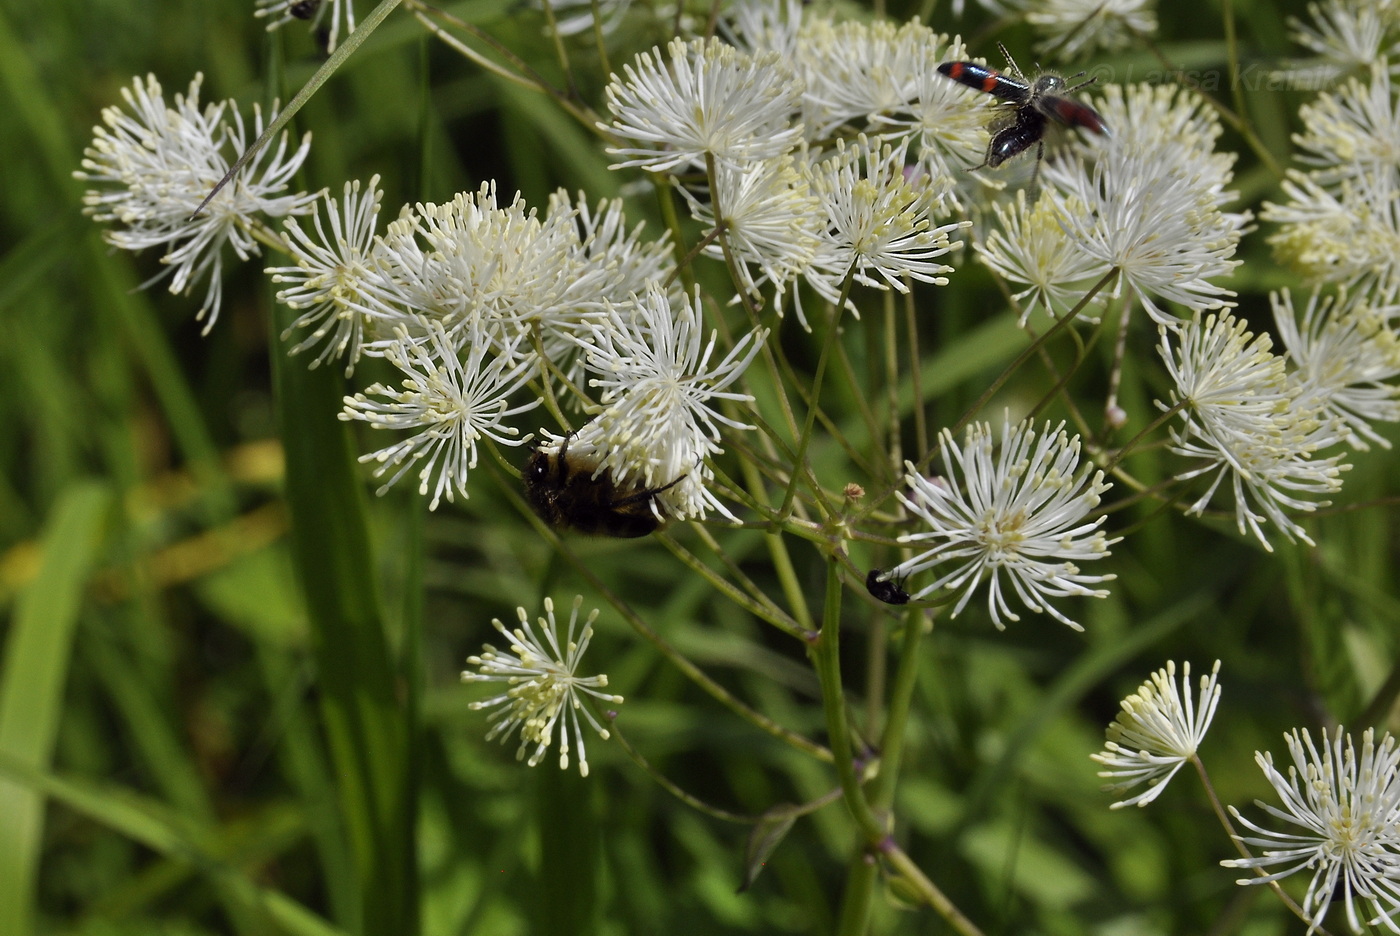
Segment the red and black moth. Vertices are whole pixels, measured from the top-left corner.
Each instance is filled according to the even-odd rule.
[[[940,73],[964,85],[994,96],[1006,103],[1007,111],[996,118],[991,127],[991,137],[983,164],[971,168],[996,167],[1037,144],[1037,171],[1044,152],[1043,136],[1049,121],[1107,135],[1108,130],[1101,116],[1089,106],[1065,96],[1094,82],[1096,77],[1067,87],[1066,79],[1053,73],[1040,74],[1033,82],[1027,81],[1005,47],[998,43],[1014,77],[973,62],[948,62],[937,66]]]

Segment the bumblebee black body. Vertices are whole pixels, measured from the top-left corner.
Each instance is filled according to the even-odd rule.
[[[573,528],[585,534],[637,539],[661,528],[663,521],[654,504],[654,497],[679,482],[684,476],[661,487],[649,488],[639,485],[620,486],[614,482],[611,471],[587,459],[569,456],[567,437],[555,454],[536,447],[525,466],[523,476],[524,493],[533,510],[543,520],[556,529]]]

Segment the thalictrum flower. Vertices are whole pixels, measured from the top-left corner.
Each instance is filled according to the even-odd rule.
[[[360,356],[366,332],[402,317],[389,312],[398,295],[384,283],[375,253],[381,196],[376,174],[362,196],[359,181],[347,182],[339,204],[326,192],[323,197],[329,231],[318,211],[314,218],[315,238],[293,218],[285,223],[294,266],[267,268],[274,282],[296,284],[278,291],[277,300],[296,310],[304,310],[281,337],[285,340],[300,328],[312,330],[290,350],[294,355],[322,343],[323,347],[310,366],[314,367],[333,358],[344,358],[346,374],[350,376]]]
[[[1083,205],[1082,210],[1065,211],[1066,230],[1080,251],[1098,263],[1100,272],[1117,271],[1122,286],[1130,287],[1153,319],[1160,323],[1176,320],[1157,300],[1174,301],[1195,310],[1220,308],[1234,304],[1224,298],[1235,294],[1211,280],[1229,275],[1241,261],[1232,259],[1248,214],[1227,214],[1218,209],[1218,191],[1202,180],[1213,172],[1204,167],[1201,176],[1156,171],[1166,166],[1155,155],[1142,151],[1126,152],[1117,148],[1102,152],[1091,169],[1068,159],[1049,163],[1043,175],[1047,185],[1055,186],[1068,205]]]
[[[715,203],[722,214],[724,243],[711,243],[704,249],[707,254],[721,259],[727,245],[739,263],[744,288],[755,295],[764,281],[772,282],[780,298],[789,282],[813,263],[826,217],[821,200],[811,194],[807,177],[798,170],[791,156],[786,155],[753,163],[741,169],[721,164],[716,167],[715,187],[708,204],[701,202],[683,187],[680,191],[690,205],[692,216],[713,230],[716,225]],[[748,266],[756,266],[761,274],[756,280]]]
[[[940,436],[944,476],[933,480],[919,473],[912,463],[905,463],[909,493],[898,492],[899,499],[928,529],[899,536],[900,543],[934,543],[931,548],[887,571],[888,579],[900,579],[946,563],[954,568],[910,596],[917,601],[943,589],[960,595],[951,616],[959,614],[986,578],[989,615],[1000,630],[1006,620],[1019,621],[1008,602],[1008,589],[1031,611],[1046,613],[1078,631],[1083,628],[1052,605],[1051,599],[1075,595],[1106,597],[1108,590],[1088,587],[1115,578],[1114,574],[1085,575],[1076,563],[1105,558],[1112,543],[1101,531],[1105,516],[1087,519],[1111,485],[1091,465],[1079,466],[1080,440],[1065,433],[1062,425],[1037,432],[1028,422],[1013,426],[1008,419],[1003,429],[1000,453],[994,456],[993,431],[989,424],[975,423],[968,427],[965,445],[960,447],[946,428]]]
[[[586,695],[614,705],[623,703],[623,697],[598,691],[608,685],[607,675],[584,677],[576,675],[581,658],[588,647],[599,611],[591,610],[576,638],[575,634],[583,596],[574,599],[566,633],[561,643],[552,600],[544,598],[545,617],[537,619],[538,632],[531,626],[525,608],[516,608],[520,627],[509,630],[499,619],[493,619],[492,624],[510,643],[510,654],[498,653],[489,643],[479,656],[468,657],[468,664],[478,669],[461,673],[464,682],[500,682],[510,686],[503,694],[469,704],[472,710],[496,709],[486,740],[505,739],[518,729],[521,737],[516,760],[524,759],[528,748],[534,745],[526,764],[536,766],[553,742],[556,727],[559,731],[560,769],[568,769],[571,741],[577,747],[579,771],[585,778],[589,772],[579,712],[601,739],[607,740],[610,734],[580,697]]]
[[[611,154],[624,157],[614,168],[637,166],[654,172],[704,169],[706,156],[737,166],[779,155],[793,149],[802,139],[802,125],[793,119],[801,104],[801,84],[775,52],[748,55],[716,39],[689,41],[676,39],[669,43],[665,57],[659,49],[637,56],[636,67],[624,65],[624,78],[615,77],[604,92],[614,122],[598,125],[624,142],[638,143],[608,149]]]
[[[1270,295],[1277,330],[1293,367],[1288,377],[1302,388],[1302,395],[1319,403],[1324,411],[1345,426],[1346,440],[1355,449],[1368,449],[1370,441],[1389,449],[1391,442],[1372,428],[1372,422],[1400,422],[1400,386],[1393,382],[1400,373],[1400,336],[1394,326],[1400,307],[1392,305],[1377,308],[1345,292],[1336,298],[1313,292],[1299,322],[1288,290]]]
[[[1264,204],[1260,217],[1281,226],[1269,239],[1279,257],[1314,282],[1332,282],[1375,289],[1378,296],[1392,296],[1400,286],[1400,109],[1396,105],[1397,89],[1392,72],[1381,62],[1372,63],[1368,83],[1352,78],[1337,90],[1326,92],[1304,107],[1299,115],[1308,131],[1297,138],[1304,151],[1300,160],[1314,167],[1306,172],[1291,168],[1282,186],[1288,202]]]
[[[1215,713],[1220,693],[1216,678],[1221,664],[1217,660],[1210,675],[1201,677],[1198,695],[1194,701],[1190,693],[1190,663],[1184,663],[1180,688],[1177,683],[1175,662],[1169,661],[1164,669],[1156,671],[1136,692],[1122,701],[1121,710],[1107,730],[1105,749],[1091,758],[1110,769],[1099,772],[1098,776],[1115,780],[1104,788],[1117,794],[1143,783],[1150,784],[1146,790],[1131,798],[1113,803],[1110,808],[1116,809],[1132,805],[1145,806],[1157,797],[1184,763],[1193,760]]]
[[[1063,220],[1066,214],[1083,210],[1077,204],[1052,197],[1043,197],[1028,203],[1025,191],[1019,190],[1014,204],[999,203],[994,206],[997,224],[984,242],[974,245],[980,257],[987,266],[1015,284],[1026,284],[1025,288],[1013,294],[1013,299],[1025,300],[1020,321],[1023,326],[1037,306],[1052,315],[1062,314],[1078,304],[1104,272],[1102,264],[1079,249],[1065,232]],[[1078,313],[1085,319],[1092,319],[1092,310],[1102,306],[1105,293],[1100,291],[1095,305]]]
[[[1294,17],[1289,18],[1293,40],[1323,59],[1324,65],[1320,72],[1314,68],[1310,73],[1329,84],[1340,75],[1370,67],[1387,56],[1393,61],[1400,57],[1400,39],[1397,35],[1400,19],[1394,4],[1361,2],[1354,0],[1327,0],[1327,3],[1308,3],[1312,23],[1306,23]]]
[[[478,318],[456,333],[462,340],[456,343],[439,320],[420,322],[421,336],[413,336],[399,326],[395,342],[385,348],[385,358],[403,373],[400,389],[375,383],[364,392],[345,397],[341,419],[366,421],[373,429],[407,430],[413,434],[383,449],[360,457],[361,462],[376,462],[375,477],[394,472],[376,493],[382,494],[411,469],[417,468],[420,496],[431,493],[430,510],[436,509],[442,498],[467,497],[468,472],[478,464],[477,442],[484,437],[504,445],[523,445],[518,429],[502,421],[539,405],[539,398],[511,407],[507,399],[533,375],[538,364],[533,355],[519,352],[520,336],[492,336]]]
[[[704,459],[720,452],[720,425],[739,430],[753,428],[719,413],[717,401],[752,402],[752,396],[729,388],[743,375],[767,335],[766,329],[749,332],[716,363],[717,337],[713,332],[706,343],[700,323],[698,295],[694,304],[684,297],[675,302],[655,284],[630,304],[610,305],[605,316],[588,323],[586,334],[576,339],[585,352],[590,386],[603,390],[595,417],[568,441],[571,456],[596,457],[619,485],[633,482],[653,489],[681,480],[656,496],[671,517],[704,517],[708,508],[733,517],[705,486],[712,474]]]
[[[1256,760],[1282,802],[1282,809],[1257,800],[1256,805],[1284,825],[1282,830],[1267,829],[1245,818],[1232,805],[1230,813],[1256,835],[1235,836],[1244,845],[1265,849],[1260,856],[1222,861],[1222,866],[1234,868],[1282,868],[1262,876],[1239,879],[1241,885],[1265,884],[1308,869],[1313,873],[1301,906],[1310,921],[1309,933],[1321,926],[1332,903],[1342,902],[1351,928],[1360,933],[1364,916],[1357,910],[1368,905],[1373,915],[1366,925],[1384,924],[1391,932],[1400,932],[1392,918],[1400,909],[1400,782],[1396,782],[1400,756],[1394,739],[1386,733],[1377,746],[1372,729],[1363,734],[1360,756],[1356,754],[1351,737],[1338,734],[1330,743],[1325,729],[1319,751],[1305,729],[1284,735],[1293,762],[1286,775],[1275,766],[1271,752],[1256,753]]]
[[[822,200],[828,219],[816,259],[806,273],[807,280],[822,297],[835,303],[848,276],[861,285],[907,292],[906,278],[944,286],[952,267],[934,261],[962,243],[949,241],[949,235],[969,225],[961,221],[934,227],[932,216],[943,207],[943,189],[925,176],[910,181],[905,174],[907,141],[893,147],[863,138],[849,148],[843,141],[812,168],[813,192]]]
[[[261,252],[253,231],[262,224],[260,216],[279,217],[310,212],[317,195],[302,193],[281,195],[309,152],[309,133],[297,149],[289,153],[285,133],[275,145],[265,147],[196,215],[196,210],[264,126],[261,110],[255,106],[251,139],[232,100],[200,107],[201,75],[196,75],[185,95],[175,94],[173,106],[167,106],[160,83],[152,75],[121,91],[131,114],[117,107],[105,108],[91,144],[75,177],[101,186],[84,194],[85,211],[99,221],[119,225],[103,233],[107,241],[120,249],[137,251],[156,246],[166,251],[160,260],[170,268],[149,282],[171,276],[170,292],[187,294],[201,278],[209,281],[197,318],[206,319],[205,334],[213,327],[222,304],[223,249],[228,245],[241,260]],[[225,110],[233,111],[233,122],[224,120]]]
[[[794,67],[804,82],[803,117],[808,139],[815,142],[832,140],[844,126],[869,133],[877,122],[908,111],[918,99],[919,77],[935,70],[946,38],[917,22],[898,25],[884,20],[871,23],[852,21],[836,24],[815,16],[806,22],[799,36]]]
[[[1172,430],[1173,452],[1198,461],[1198,466],[1178,475],[1178,481],[1213,474],[1208,490],[1186,512],[1201,514],[1223,480],[1229,477],[1234,497],[1237,523],[1241,533],[1252,532],[1266,549],[1272,549],[1263,531],[1264,522],[1272,522],[1288,536],[1312,544],[1305,530],[1284,510],[1312,511],[1329,502],[1305,500],[1301,495],[1330,493],[1340,489],[1341,456],[1320,457],[1319,452],[1344,438],[1337,422],[1324,412],[1321,400],[1288,377],[1284,358],[1273,354],[1269,335],[1254,336],[1244,323],[1227,314],[1199,317],[1176,328],[1161,327],[1161,354],[1176,386],[1170,397],[1179,410],[1184,425]]]

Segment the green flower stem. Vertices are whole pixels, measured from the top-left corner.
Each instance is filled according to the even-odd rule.
[[[685,790],[656,769],[647,759],[628,742],[625,736],[617,726],[616,716],[607,719],[610,732],[616,739],[630,759],[662,788],[680,801],[702,813],[716,819],[737,824],[754,825],[764,821],[767,814],[750,815],[735,813],[711,805]],[[783,807],[793,818],[812,814],[839,799],[843,793],[838,787],[802,804]]]
[[[981,930],[954,905],[950,899],[928,878],[911,858],[890,839],[886,839],[881,846],[881,852],[885,859],[900,876],[902,882],[913,890],[961,936],[984,936]]]
[[[1145,427],[1126,444],[1118,448],[1109,462],[1103,466],[1106,473],[1117,475],[1117,471],[1122,461],[1137,448],[1138,444],[1144,439],[1148,438],[1171,420],[1187,406],[1187,400],[1178,402],[1158,415],[1155,420]]]
[[[670,234],[673,250],[677,260],[676,273],[680,276],[686,295],[694,295],[696,284],[693,268],[689,262],[689,257],[684,248],[684,233],[676,206],[676,199],[672,194],[670,186],[663,181],[661,175],[651,174],[653,179],[653,187],[657,197],[658,208],[666,229]]]
[[[603,29],[603,15],[600,0],[589,0],[592,13],[592,31],[599,58],[600,69],[603,75],[611,75],[613,71],[607,49],[606,39]]]
[[[485,70],[511,82],[546,95],[588,130],[600,136],[606,136],[597,126],[597,115],[564,92],[552,86],[522,59],[505,46],[475,25],[465,21],[443,10],[415,0],[403,0],[419,21],[447,45]],[[516,71],[512,72],[482,55],[435,23],[430,17],[437,17],[488,45],[498,54],[505,58]]]
[[[1240,839],[1223,805],[1219,799],[1202,761],[1193,754],[1189,759],[1194,766],[1209,801],[1218,820],[1234,844],[1238,853],[1246,860],[1254,857],[1248,848]],[[1309,932],[1327,936],[1331,936],[1325,928],[1315,925],[1302,908],[1283,889],[1277,880],[1267,882],[1269,886],[1292,913],[1305,923],[1310,925]],[[1252,869],[1258,877],[1267,877],[1269,872],[1260,866]]]
[[[733,254],[728,238],[724,236],[727,224],[722,212],[723,208],[718,199],[718,184],[716,164],[713,153],[706,151],[706,173],[712,208],[715,218],[715,231],[719,236],[719,241],[734,289],[752,322],[758,323],[758,311],[741,274],[739,261]]]
[[[839,425],[818,407],[815,411],[823,429],[841,446],[853,463],[856,470],[869,475],[873,471],[868,460],[847,437]],[[775,353],[775,359],[788,379],[796,389],[798,396],[811,412],[815,399],[809,395],[787,358],[778,347]],[[850,372],[849,363],[838,340],[836,347],[838,360],[846,360],[848,373],[854,392],[853,396],[859,401],[863,410],[867,407],[863,400],[863,395]],[[836,511],[827,501],[825,491],[813,483],[813,487],[819,505],[824,507],[824,513],[829,516]]]
[[[1113,268],[1091,287],[1073,308],[1045,333],[1034,340],[1005,368],[958,421],[953,428],[954,436],[973,419],[1001,389],[1014,373],[1019,371],[1028,359],[1039,352],[1049,340],[1068,328],[1085,306],[1101,291],[1112,283],[1119,274],[1118,268]],[[925,461],[931,461],[934,452],[930,452]],[[921,467],[927,466],[921,462]]]
[[[840,916],[836,931],[837,936],[865,936],[869,929],[869,922],[879,867],[870,852],[864,848],[856,850],[849,860],[845,885],[843,890]]]
[[[548,0],[542,0],[542,7],[546,21],[546,34],[552,38],[555,51],[560,67],[566,79],[571,97],[577,97],[577,93],[570,60],[563,38],[559,31],[552,3]]]
[[[288,125],[293,117],[301,108],[379,26],[402,0],[382,0],[352,31],[289,102],[271,121],[263,132],[239,157],[225,175],[214,187],[192,215],[198,216],[221,189],[226,186],[251,159],[261,149]]]
[[[718,591],[755,616],[799,639],[806,637],[796,621],[770,600],[762,591],[727,554],[704,525],[698,522],[691,525],[694,531],[724,565],[728,575],[743,586],[743,592],[729,580],[719,575],[698,557],[665,532],[657,534],[657,538],[679,559],[711,583]]]
[[[773,533],[771,523],[766,525],[765,544],[792,616],[808,634],[815,632],[815,625],[785,543],[780,535]],[[740,463],[746,485],[756,498],[763,499],[765,490],[759,469],[752,459],[743,459]]]
[[[908,335],[907,348],[912,394],[915,401],[924,401],[920,351],[918,311],[911,292],[904,297],[904,318]],[[931,449],[926,414],[924,405],[913,405],[915,436],[915,452],[927,452]],[[897,424],[899,417],[897,367],[891,373],[892,421]],[[894,320],[890,319],[888,332],[890,343],[898,344]],[[896,485],[900,480],[900,465],[896,465]]]
[[[888,811],[893,805],[896,781],[901,764],[910,709],[917,682],[920,660],[919,650],[926,624],[926,612],[916,609],[908,609],[904,616],[903,639],[880,744],[881,769],[871,786],[871,803],[877,811]]]
[[[867,437],[873,442],[879,438],[879,426],[874,412],[867,398],[868,390],[862,386],[848,352],[844,345],[838,342],[836,346],[836,362],[850,389],[852,402],[859,412]],[[833,433],[850,455],[857,470],[866,475],[874,474],[874,465],[864,454],[858,451],[836,424],[831,422],[837,431]],[[869,340],[873,341],[872,333],[874,329],[862,328]]]
[[[834,556],[829,559],[823,627],[810,648],[821,686],[824,712],[835,765],[845,802],[866,847],[877,849],[911,889],[963,936],[982,936],[981,932],[893,841],[866,798],[856,772],[846,717],[839,662],[839,627],[843,589],[838,565]],[[853,860],[839,934],[865,934],[868,921],[869,898],[863,895],[865,887],[873,885],[873,870],[867,874],[856,865],[865,861],[865,847]],[[912,695],[913,673],[904,674],[904,659],[896,679],[896,699],[900,690]],[[886,735],[887,740],[897,723],[901,730],[907,718],[907,698],[904,713],[892,712]],[[897,766],[882,761],[880,773],[881,777]],[[905,649],[918,640],[906,630]],[[897,758],[903,744],[896,741],[895,752]],[[911,625],[905,627],[921,630],[921,622]],[[908,654],[905,660],[912,660],[916,654]]]
[[[805,464],[807,451],[815,423],[826,366],[832,347],[839,339],[839,323],[853,283],[856,270],[854,263],[844,279],[840,296],[831,309],[828,332],[822,348],[812,380],[806,417],[794,464],[799,467]],[[790,515],[801,472],[795,469],[778,516],[785,518]]]
[[[866,800],[855,765],[842,686],[839,655],[840,621],[843,590],[839,565],[834,555],[828,558],[822,629],[811,642],[809,649],[820,683],[826,725],[837,774],[848,810],[856,823],[861,837],[868,843],[877,843],[887,835],[884,825],[875,815]]]

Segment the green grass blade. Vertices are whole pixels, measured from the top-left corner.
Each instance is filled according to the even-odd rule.
[[[0,753],[33,768],[46,768],[50,762],[62,707],[82,593],[102,539],[110,498],[106,487],[88,482],[72,486],[56,503],[43,543],[43,560],[38,574],[19,597],[6,643],[0,692]],[[0,779],[0,933],[30,933],[34,891],[42,837],[44,798],[39,792]]]
[[[124,789],[114,788],[83,780],[58,777],[0,752],[0,775],[18,787],[50,798],[170,858],[190,863],[229,888],[246,908],[276,925],[276,930],[293,936],[346,936],[345,932],[285,895],[257,884],[233,866],[240,843],[236,834],[230,837],[168,809],[164,804]],[[26,933],[30,930],[8,929],[4,932]]]
[[[349,433],[338,419],[344,388],[338,372],[331,368],[307,369],[304,360],[288,358],[285,344],[276,340],[272,356],[286,458],[286,497],[291,510],[293,554],[311,620],[321,708],[361,902],[359,928],[368,936],[410,936],[417,931],[417,898],[408,721],[382,621],[366,518],[366,504]],[[273,328],[279,332],[288,322],[277,321]],[[276,307],[284,319],[287,309]]]

